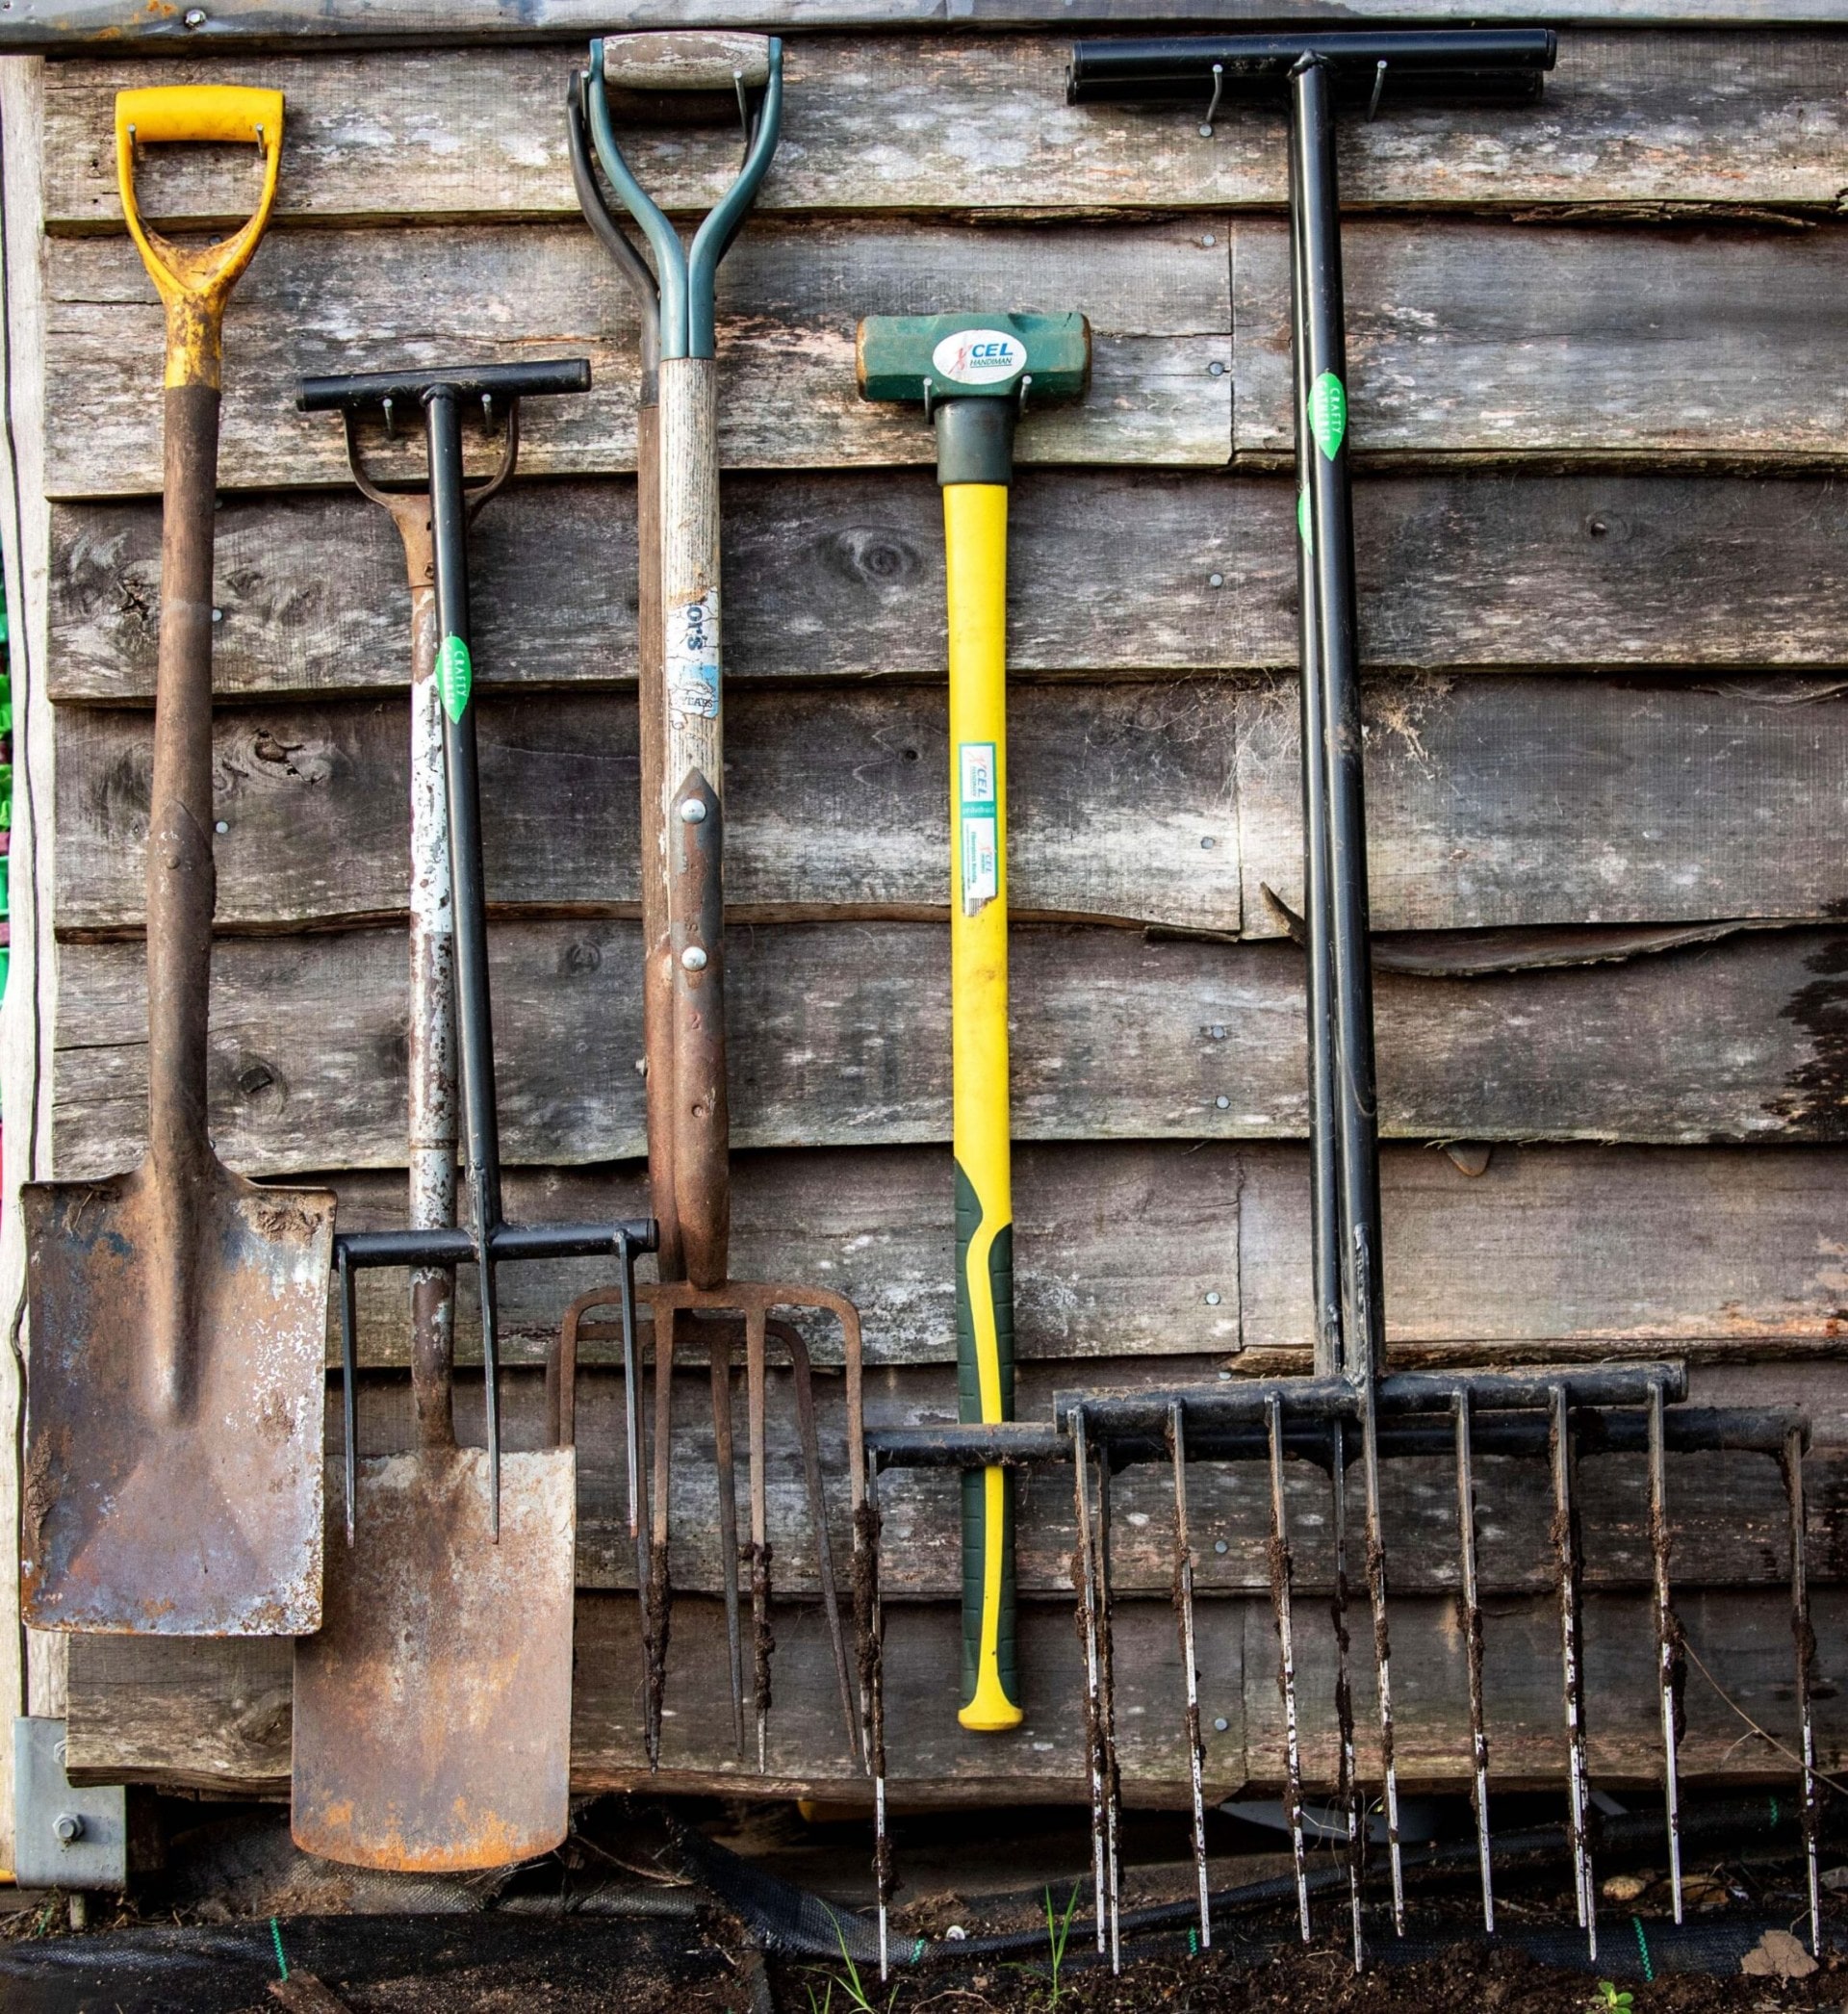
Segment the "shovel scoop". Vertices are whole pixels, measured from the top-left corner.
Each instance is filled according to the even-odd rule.
[[[164,528],[152,794],[146,855],[149,1140],[141,1167],[108,1180],[25,1184],[30,1347],[21,1574],[24,1620],[43,1629],[191,1636],[296,1635],[317,1628],[321,1610],[324,1345],[334,1204],[330,1192],[261,1188],[223,1168],[207,1133],[208,1017],[213,909],[212,592],[222,312],[231,289],[253,254],[274,200],[284,103],[276,90],[186,86],[118,92],[116,113],[119,185],[129,229],[166,306]],[[136,147],[160,141],[256,144],[265,175],[258,209],[238,232],[200,251],[173,245],[141,225],[134,191]]]

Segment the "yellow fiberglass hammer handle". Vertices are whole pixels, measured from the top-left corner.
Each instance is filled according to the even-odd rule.
[[[946,536],[952,826],[951,904],[953,1115],[960,1420],[972,1424],[1006,1422],[1014,1410],[1014,1323],[1009,1035],[1005,706],[1008,499],[1016,419],[1027,402],[1079,397],[1088,379],[1091,331],[1082,314],[870,318],[860,325],[856,362],[862,398],[922,402],[935,422]],[[972,1731],[1006,1732],[1023,1720],[1016,1659],[1012,1490],[1008,1470],[997,1465],[964,1473],[962,1502],[963,1645],[961,1723]]]
[[[127,227],[164,302],[167,316],[166,385],[219,387],[221,322],[225,301],[253,255],[269,220],[275,197],[283,133],[284,100],[279,90],[228,86],[169,86],[119,91],[115,102],[118,187]],[[135,191],[136,147],[160,142],[254,144],[263,154],[263,186],[257,208],[240,229],[219,243],[196,249],[179,246],[143,225]]]

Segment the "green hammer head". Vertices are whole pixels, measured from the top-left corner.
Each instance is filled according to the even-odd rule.
[[[1091,358],[1091,329],[1085,315],[1072,313],[872,317],[860,322],[857,337],[857,374],[860,397],[869,400],[912,401],[929,404],[973,398],[1019,401],[1023,379],[1030,379],[1028,405],[1082,396],[1087,384]]]

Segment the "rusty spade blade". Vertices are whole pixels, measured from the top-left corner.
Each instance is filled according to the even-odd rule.
[[[222,307],[261,237],[274,196],[284,111],[279,91],[225,87],[124,90],[116,106],[118,178],[129,229],[167,309],[162,596],[147,860],[149,1148],[141,1168],[107,1181],[27,1184],[23,1190],[31,1332],[21,1565],[24,1620],[44,1629],[183,1635],[291,1635],[316,1628],[321,1615],[323,1344],[335,1199],[325,1191],[260,1189],[222,1167],[208,1138],[208,1008],[214,911],[211,626]],[[142,228],[134,194],[135,145],[167,141],[257,143],[266,159],[262,202],[243,229],[205,250],[183,249]]]

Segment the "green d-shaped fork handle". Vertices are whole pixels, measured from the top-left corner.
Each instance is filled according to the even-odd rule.
[[[768,79],[739,173],[728,193],[701,222],[689,250],[683,247],[674,225],[636,180],[616,141],[604,89],[604,43],[602,38],[591,41],[587,106],[593,142],[603,172],[642,231],[653,252],[660,294],[660,353],[664,359],[715,357],[715,289],[717,269],[741,226],[779,142],[783,92],[782,42],[773,37],[768,41]]]

